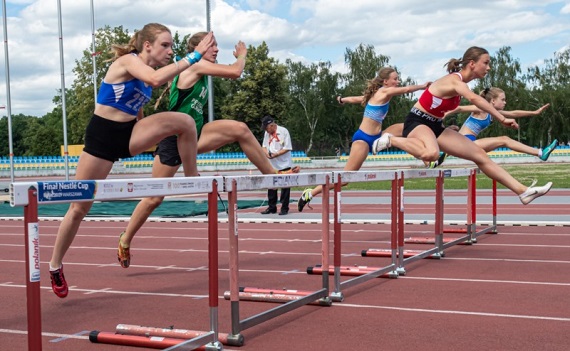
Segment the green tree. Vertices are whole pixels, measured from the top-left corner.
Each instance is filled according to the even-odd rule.
[[[306,66],[302,63],[286,60],[290,101],[288,110],[291,133],[299,142],[297,148],[302,147],[308,155],[311,150],[314,142],[321,144],[324,149],[332,152],[335,146],[339,145],[346,130],[346,123],[338,118],[340,114],[334,106],[336,93],[340,74],[331,72],[331,62],[324,62],[314,63]],[[318,140],[315,140],[318,131],[319,133]]]
[[[27,132],[34,133],[38,130],[30,130],[30,123],[36,119],[36,117],[21,114],[11,115],[12,139],[12,149],[14,156],[23,156],[34,155],[27,150],[26,143]],[[0,155],[8,157],[10,153],[9,147],[8,126],[8,118],[3,116],[0,120],[0,140],[4,141],[0,147]]]
[[[264,42],[257,47],[249,46],[246,65],[241,79],[228,81],[229,93],[221,109],[222,118],[238,120],[246,123],[255,135],[262,136],[260,121],[264,114],[276,115],[279,124],[287,125],[287,121],[283,118],[287,100],[286,81],[286,68],[275,59],[268,56],[269,50],[268,45]]]
[[[529,67],[525,78],[533,88],[531,94],[541,101],[548,102],[552,105],[544,112],[546,118],[533,118],[530,123],[530,137],[534,140],[539,141],[543,146],[549,144],[553,139],[557,139],[561,141],[570,140],[570,123],[568,123],[568,117],[570,113],[570,104],[567,99],[570,94],[570,49],[556,53],[553,58],[546,59],[542,65]]]

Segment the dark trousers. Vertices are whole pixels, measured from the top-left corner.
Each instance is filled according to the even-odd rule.
[[[290,188],[281,188],[281,194],[280,198],[281,206],[281,211],[289,211],[290,193]],[[278,189],[268,189],[268,206],[271,211],[276,211],[277,209]]]

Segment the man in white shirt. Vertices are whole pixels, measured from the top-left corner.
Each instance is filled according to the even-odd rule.
[[[275,123],[275,118],[271,115],[265,115],[262,120],[262,127],[265,131],[262,146],[264,151],[274,168],[281,172],[290,171],[292,166],[292,159],[291,155],[292,145],[290,135],[287,129]],[[261,213],[264,214],[273,214],[277,212],[277,189],[268,189],[268,203],[269,207]],[[290,194],[290,188],[281,188],[281,198],[280,196],[281,207],[279,215],[287,215],[289,210]]]

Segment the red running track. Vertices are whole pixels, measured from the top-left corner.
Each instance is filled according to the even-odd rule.
[[[546,227],[500,226],[498,235],[482,235],[475,245],[450,247],[442,260],[422,260],[407,266],[407,275],[396,279],[376,279],[344,291],[345,300],[330,307],[306,306],[244,331],[245,345],[241,347],[225,346],[225,350],[375,350],[379,349],[402,350],[570,350],[570,228],[559,226]],[[197,330],[205,330],[209,327],[207,293],[207,225],[202,223],[150,222],[142,229],[133,243],[133,259],[131,268],[122,269],[115,258],[118,235],[126,223],[110,221],[84,222],[65,260],[66,275],[72,290],[67,298],[59,299],[52,293],[46,269],[59,221],[41,221],[40,236],[42,266],[41,291],[43,350],[131,350],[140,348],[90,343],[87,337],[91,330],[114,331],[118,323]],[[320,263],[320,224],[239,223],[241,285],[277,289],[317,290],[322,277],[305,274],[306,267]],[[0,290],[3,306],[0,316],[0,344],[3,350],[27,350],[23,231],[23,220],[0,221]],[[388,259],[360,257],[362,249],[388,247],[389,225],[348,224],[343,226],[343,265],[384,266]],[[219,256],[220,268],[219,332],[230,332],[230,303],[223,299],[223,292],[229,289],[227,224],[220,224]],[[274,304],[259,302],[240,302],[241,318],[267,310]],[[407,225],[406,234],[430,236],[434,229],[428,225]]]

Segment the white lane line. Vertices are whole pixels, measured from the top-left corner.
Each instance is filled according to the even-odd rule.
[[[419,308],[410,308],[390,306],[362,305],[356,304],[339,303],[341,304],[333,304],[332,307],[342,307],[359,308],[378,309],[391,310],[413,312],[433,313],[442,314],[464,315],[488,317],[513,318],[523,319],[555,321],[570,322],[570,318],[556,317],[541,316],[523,315],[507,314],[483,312],[458,311],[450,310],[423,309]]]

